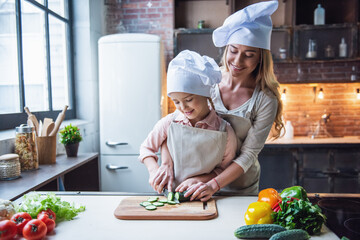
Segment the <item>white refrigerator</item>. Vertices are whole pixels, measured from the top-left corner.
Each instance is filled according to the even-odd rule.
[[[102,37],[98,40],[99,56],[99,89],[100,151],[100,160],[101,164],[100,177],[101,191],[146,192],[153,192],[148,183],[148,173],[145,166],[138,159],[140,146],[157,121],[161,118],[162,100],[165,100],[162,96],[164,69],[160,38],[156,35],[133,33],[135,34],[115,34]]]

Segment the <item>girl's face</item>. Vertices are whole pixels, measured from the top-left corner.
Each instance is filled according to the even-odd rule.
[[[226,63],[230,73],[234,77],[246,77],[251,75],[256,68],[260,61],[260,57],[261,53],[259,48],[251,47],[243,45],[237,44],[229,44],[226,55]]]
[[[189,119],[194,127],[195,123],[199,121],[204,119],[208,114],[210,110],[208,104],[207,99],[206,97],[188,93],[178,92],[174,92],[169,94],[177,109],[181,112]]]

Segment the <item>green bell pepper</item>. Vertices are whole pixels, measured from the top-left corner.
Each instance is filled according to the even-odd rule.
[[[309,201],[307,194],[305,190],[302,186],[293,186],[288,188],[287,188],[282,191],[280,195],[281,197],[282,198],[291,197],[304,200],[307,201]]]

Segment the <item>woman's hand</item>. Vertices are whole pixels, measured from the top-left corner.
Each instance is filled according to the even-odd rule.
[[[171,187],[173,183],[174,177],[172,164],[163,164],[155,171],[150,172],[149,183],[155,191],[156,191],[160,194],[163,190],[163,189],[167,184],[167,190],[172,191]]]
[[[188,189],[189,187],[198,183],[201,182],[198,178],[194,177],[190,178],[189,178],[183,181],[175,190],[177,192],[182,192]]]
[[[186,192],[185,197],[192,195],[190,199],[190,201],[197,200],[199,200],[203,202],[208,201],[211,197],[218,189],[216,182],[212,181],[210,181],[206,183],[200,182],[198,183],[193,185],[187,189],[187,194]]]

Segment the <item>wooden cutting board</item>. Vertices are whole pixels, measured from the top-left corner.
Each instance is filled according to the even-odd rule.
[[[217,212],[216,203],[214,199],[209,200],[207,203],[199,202],[201,201],[184,202],[175,205],[171,205],[167,204],[152,211],[146,210],[140,203],[147,200],[150,196],[135,196],[129,197],[123,199],[115,210],[114,214],[116,218],[128,220],[206,220],[215,218],[218,214]],[[167,199],[162,196],[158,199]]]

